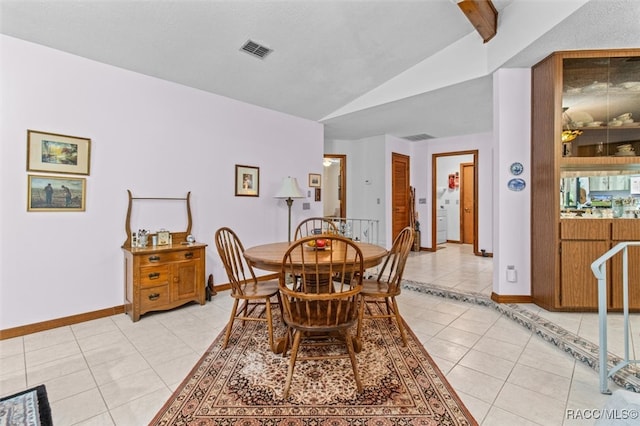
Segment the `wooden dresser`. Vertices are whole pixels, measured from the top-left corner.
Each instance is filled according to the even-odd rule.
[[[139,320],[140,316],[148,312],[171,309],[193,301],[201,304],[205,304],[205,252],[206,244],[194,243],[189,245],[175,245],[141,248],[123,248],[125,264],[125,312],[131,317],[134,322]]]
[[[205,303],[206,293],[205,270],[206,244],[194,242],[186,243],[192,228],[192,220],[190,204],[190,191],[185,198],[155,197],[133,197],[131,191],[127,191],[129,200],[125,224],[127,238],[122,247],[124,253],[125,285],[125,311],[135,323],[146,312],[168,310],[192,302]],[[152,241],[155,234],[150,234],[147,247],[137,247],[133,240],[131,220],[134,201],[141,203],[153,203],[154,208],[162,208],[160,203],[166,202],[175,203],[184,203],[187,219],[186,230],[181,232],[170,232],[171,243],[166,245],[153,245]]]

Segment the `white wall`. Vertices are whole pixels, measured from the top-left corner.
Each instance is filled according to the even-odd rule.
[[[462,151],[478,150],[477,164],[478,183],[478,198],[477,202],[478,214],[478,249],[491,253],[493,249],[493,195],[492,191],[493,157],[492,149],[493,137],[491,133],[467,135],[445,138],[439,138],[411,143],[412,161],[412,183],[416,189],[416,199],[426,198],[427,204],[417,204],[418,218],[421,224],[421,247],[431,248],[432,236],[432,158],[434,154],[448,153]]]
[[[230,226],[236,230],[246,246],[287,238],[287,208],[284,202],[273,198],[284,175],[295,176],[306,194],[308,173],[322,171],[323,129],[321,124],[250,105],[219,96],[127,71],[5,36],[0,36],[0,90],[2,126],[0,130],[0,184],[2,199],[0,210],[0,330],[116,306],[123,305],[123,256],[120,248],[126,237],[124,230],[128,188],[137,196],[182,196],[192,192],[193,233],[198,240],[208,243],[206,274],[213,273],[217,283],[227,282],[214,246],[213,235],[218,226]],[[86,212],[27,212],[26,129],[91,138],[91,174],[87,178]],[[234,197],[234,167],[235,163],[260,167],[260,197]],[[295,200],[292,211],[292,224],[307,216],[322,215],[322,204],[310,200]],[[311,209],[302,211],[303,202],[310,202]]]
[[[494,293],[502,295],[531,295],[530,232],[531,197],[529,184],[531,179],[530,155],[531,79],[530,69],[503,69],[496,72],[493,79],[494,93],[494,126],[495,137],[494,162],[497,166],[494,171],[494,183],[493,190],[495,194],[494,227],[494,240],[496,244],[496,251],[494,255]],[[517,177],[524,179],[527,185],[522,192],[509,191],[507,187],[509,180],[516,177],[510,171],[510,165],[515,162],[520,162],[524,167],[523,173]],[[517,270],[517,282],[507,282],[506,271],[510,264]]]

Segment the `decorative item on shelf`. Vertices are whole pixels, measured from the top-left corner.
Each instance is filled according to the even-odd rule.
[[[617,218],[635,218],[635,207],[637,203],[637,199],[631,196],[629,197],[617,197],[613,199],[613,216]]]
[[[288,207],[288,241],[291,242],[291,207],[294,199],[299,198],[305,198],[298,186],[297,179],[289,176],[283,179],[281,186],[279,190],[274,197],[275,198],[284,199]]]
[[[148,240],[148,236],[149,232],[146,230],[142,229],[138,231],[138,235],[137,240],[138,242],[137,247],[144,248],[148,247],[147,246]]]
[[[568,107],[563,107],[562,120],[563,118],[563,130],[561,134],[561,141],[563,145],[563,157],[571,156],[572,148],[570,143],[583,133],[581,130],[577,129],[578,125],[571,117],[569,114],[567,114]]]
[[[562,143],[568,143],[574,140],[583,133],[582,131],[578,130],[566,130],[562,132]]]
[[[634,148],[631,144],[621,144],[616,147],[617,151],[615,154],[617,156],[635,156],[636,154]]]
[[[170,232],[168,231],[163,228],[158,231],[157,232],[157,245],[162,246],[171,244],[170,243]]]

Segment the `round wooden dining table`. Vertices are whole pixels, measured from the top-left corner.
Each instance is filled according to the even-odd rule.
[[[284,255],[291,244],[287,242],[279,242],[260,245],[249,248],[244,251],[244,256],[252,267],[263,270],[278,272],[282,271],[282,263]],[[357,242],[357,246],[362,250],[364,269],[375,267],[380,263],[387,253],[386,249],[380,246],[374,244],[362,242]],[[339,255],[339,246],[333,249],[335,254]],[[318,262],[322,262],[322,257],[318,257]],[[295,252],[293,260],[295,263]]]
[[[291,243],[286,242],[278,242],[260,245],[249,248],[244,251],[244,257],[252,267],[262,270],[277,272],[282,272],[283,258]],[[387,250],[380,246],[370,243],[356,242],[362,253],[363,261],[364,270],[377,266],[387,254]],[[345,245],[341,244],[336,244],[313,259],[321,266],[324,261],[329,263],[332,256],[336,258],[342,258]],[[282,338],[277,341],[274,348],[274,353],[281,353],[285,351],[286,339]],[[299,252],[292,252],[291,262],[303,264]],[[360,352],[362,345],[359,339],[354,338],[354,345],[356,352]]]

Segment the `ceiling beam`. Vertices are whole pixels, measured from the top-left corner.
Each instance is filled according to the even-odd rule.
[[[481,36],[485,44],[497,34],[497,19],[498,13],[491,0],[463,0],[457,3],[459,7]]]

